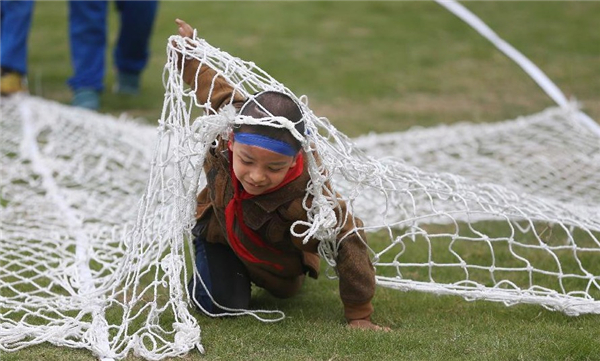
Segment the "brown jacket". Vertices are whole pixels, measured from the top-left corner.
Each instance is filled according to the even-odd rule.
[[[257,258],[282,265],[283,269],[276,269],[269,264],[253,263],[240,258],[247,268],[253,282],[278,297],[290,297],[298,291],[306,274],[317,279],[320,260],[317,252],[318,240],[312,239],[306,244],[302,244],[302,239],[293,236],[289,229],[296,220],[307,221],[307,215],[303,205],[307,184],[310,179],[306,167],[299,177],[275,191],[244,200],[242,204],[244,223],[259,235],[263,241],[278,251],[277,253],[257,246],[249,240],[236,224],[235,231],[241,243]],[[339,249],[336,268],[339,279],[340,296],[345,307],[345,316],[348,320],[367,318],[373,311],[371,300],[374,294],[375,286],[374,270],[369,258],[366,246],[358,236],[355,226],[362,227],[362,222],[356,218],[357,224],[352,223],[352,217],[343,217],[346,211],[345,203],[339,213],[341,220],[348,219],[337,239],[347,234]],[[221,139],[217,147],[208,152],[204,166],[207,177],[207,186],[202,190],[197,199],[197,221],[205,225],[203,233],[208,241],[229,245],[224,210],[233,196],[233,189],[226,141]],[[217,76],[214,70],[204,65],[199,69],[200,62],[192,59],[185,62],[183,73],[183,80],[195,89],[199,103],[205,104],[209,101],[213,112],[231,102],[239,109],[245,99],[240,93],[234,94],[234,89],[223,77]],[[366,239],[361,230],[362,239]]]

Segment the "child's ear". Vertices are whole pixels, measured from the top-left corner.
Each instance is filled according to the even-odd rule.
[[[235,133],[231,132],[229,134],[228,148],[231,152],[232,148],[232,145],[234,141],[234,134]]]

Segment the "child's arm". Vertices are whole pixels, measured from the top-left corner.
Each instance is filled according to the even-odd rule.
[[[215,112],[225,105],[231,103],[239,108],[246,98],[240,93],[234,91],[234,87],[223,77],[218,75],[216,71],[197,60],[193,59],[185,59],[182,67],[182,62],[180,58],[177,65],[182,73],[183,81],[195,90],[198,102],[203,105],[209,103],[211,107],[211,111]],[[176,18],[175,22],[178,27],[178,33],[183,37],[191,38],[193,35],[193,28],[184,21]]]
[[[344,314],[349,328],[388,331],[389,328],[375,325],[371,320],[373,309],[371,301],[375,292],[375,273],[371,262],[366,244],[366,237],[363,231],[359,230],[363,225],[361,220],[348,214],[346,203],[341,200],[340,207],[337,211],[340,220],[345,220],[337,239],[340,244],[336,261],[336,269],[339,280],[339,292],[344,308]],[[285,213],[290,220],[307,220],[304,199],[298,199],[289,205]],[[296,247],[303,251],[316,254],[318,247],[319,240],[311,239],[305,244],[303,238],[292,236],[292,241]],[[298,226],[293,230],[301,234],[306,230],[303,226]],[[318,270],[318,262],[316,265]]]
[[[336,261],[340,285],[340,294],[344,307],[345,315],[349,328],[389,331],[389,328],[376,325],[370,319],[373,310],[371,300],[375,291],[375,272],[370,260],[366,244],[362,241],[367,239],[364,232],[355,229],[362,226],[362,221],[349,215],[337,241],[341,242]],[[345,214],[347,210],[343,201],[341,207],[341,214]],[[339,219],[346,219],[345,216]]]

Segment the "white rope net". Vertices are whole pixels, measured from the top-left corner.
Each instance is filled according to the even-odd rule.
[[[299,97],[252,63],[235,58],[200,39],[188,42],[176,36],[170,38],[164,76],[166,90],[163,110],[157,129],[130,120],[113,118],[32,97],[4,98],[0,107],[0,190],[0,351],[9,351],[44,342],[89,349],[103,359],[123,359],[130,351],[149,360],[182,355],[200,345],[200,328],[191,313],[185,284],[193,272],[185,255],[192,251],[190,230],[194,223],[195,196],[205,183],[202,168],[205,153],[218,135],[226,135],[231,125],[249,120],[237,117],[228,106],[218,115],[202,116],[208,105],[199,105],[176,69],[175,46],[214,69],[245,96],[261,90],[280,90],[299,100],[310,132],[305,143],[306,163],[312,179],[306,192],[315,198],[308,212],[308,230],[301,236],[322,239],[319,251],[332,267],[339,244],[333,241],[341,225],[334,210],[342,199],[364,223],[379,286],[457,295],[469,300],[482,299],[510,304],[533,303],[571,315],[600,312],[600,137],[581,123],[581,114],[575,106],[550,109],[531,116],[493,124],[463,124],[389,134],[370,134],[353,140],[336,130],[326,119],[312,114],[305,97]],[[340,200],[326,191],[328,181],[343,196]],[[316,150],[322,159],[319,166],[309,151]],[[260,311],[246,312],[266,321],[279,318],[260,317]]]
[[[88,349],[106,359],[125,357],[130,350],[149,359],[183,354],[199,343],[199,330],[181,294],[180,271],[182,234],[173,235],[170,228],[175,217],[172,204],[164,204],[161,195],[174,185],[167,179],[149,178],[154,167],[150,161],[163,162],[160,154],[153,149],[156,130],[148,126],[62,105],[36,98],[22,96],[2,100],[0,138],[1,175],[0,320],[0,351],[14,350],[46,341],[57,345]]]

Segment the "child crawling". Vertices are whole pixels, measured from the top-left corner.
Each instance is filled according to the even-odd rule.
[[[287,128],[248,124],[235,127],[227,140],[219,138],[216,147],[209,150],[204,163],[207,185],[197,197],[197,222],[193,230],[195,251],[195,265],[202,282],[196,276],[191,279],[188,288],[195,304],[208,312],[215,314],[223,313],[225,309],[249,309],[251,294],[251,284],[263,288],[276,297],[287,298],[296,294],[301,287],[306,275],[317,279],[320,260],[317,252],[318,240],[313,238],[306,244],[289,232],[292,224],[298,220],[307,221],[307,215],[303,203],[310,177],[304,164],[304,155],[301,143]],[[200,104],[209,104],[214,113],[229,103],[235,107],[239,115],[259,119],[288,119],[300,135],[306,133],[301,109],[293,99],[284,93],[273,91],[264,91],[247,98],[234,91],[234,87],[212,69],[196,60],[186,58],[179,61],[184,81],[193,88]],[[357,218],[343,216],[348,212],[341,201],[340,220],[346,222],[336,239],[341,240],[336,261],[340,295],[349,327],[376,330],[390,330],[370,322],[373,308],[371,301],[375,291],[374,270],[365,245],[363,232],[355,228],[362,226]],[[178,31],[182,37],[193,37],[193,28],[184,21],[177,19]]]

